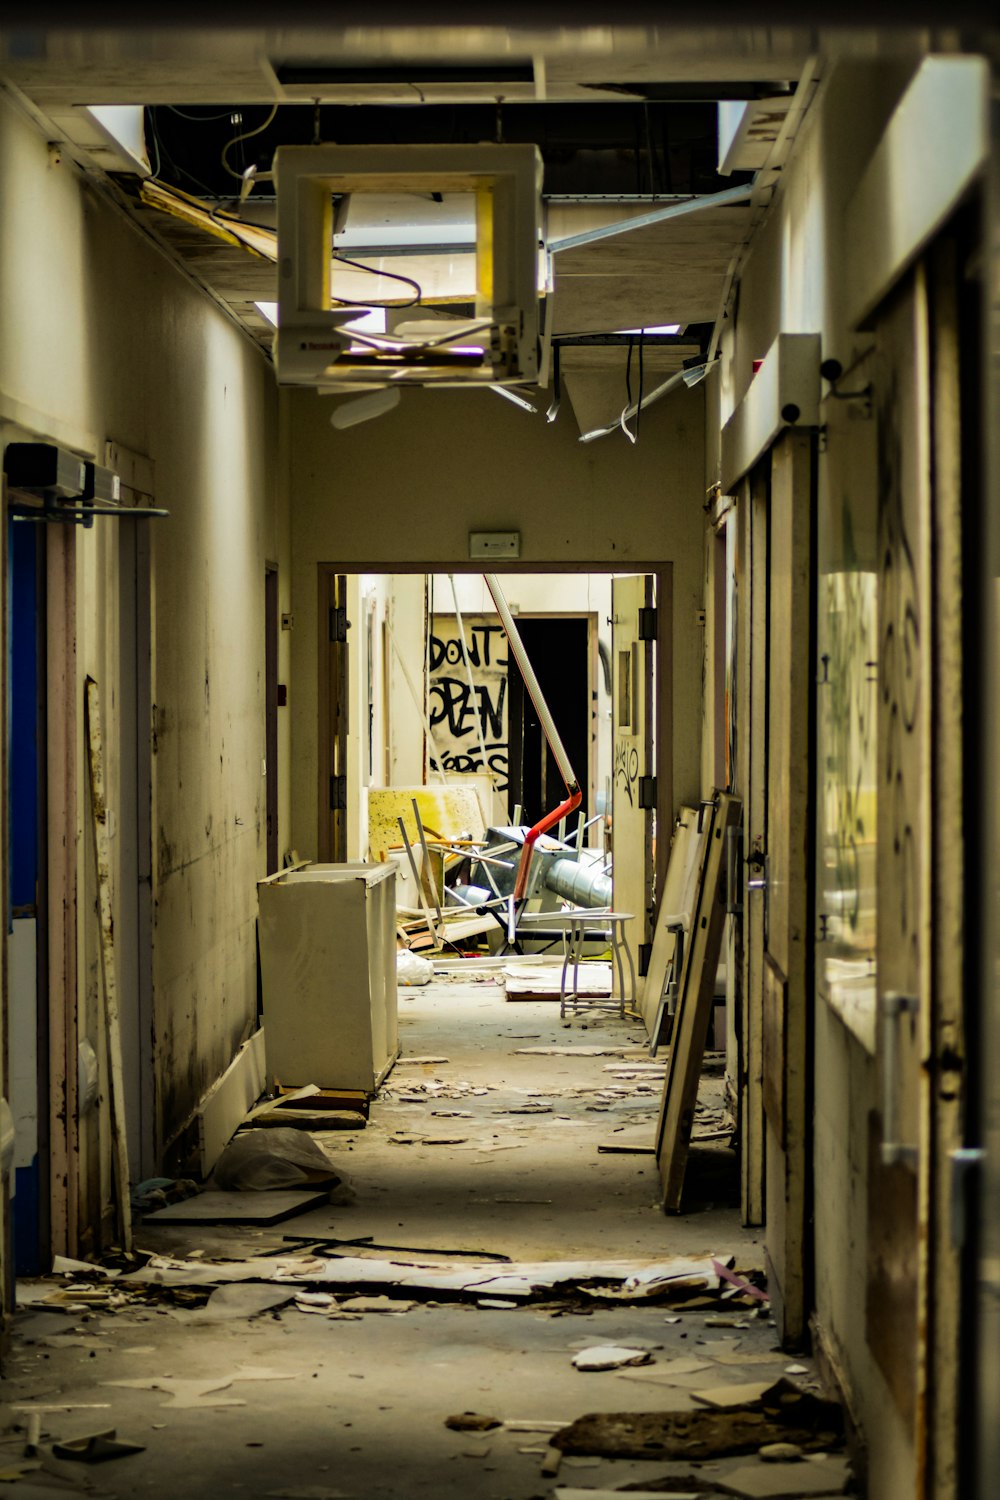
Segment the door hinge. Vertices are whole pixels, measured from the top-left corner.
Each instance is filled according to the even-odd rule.
[[[656,606],[639,608],[638,615],[638,638],[642,641],[656,641],[658,633],[658,612]]]
[[[652,944],[647,942],[639,944],[638,949],[638,972],[640,976],[645,976],[648,972],[652,948]]]
[[[344,811],[347,807],[347,779],[345,774],[330,776],[330,811]]]
[[[657,805],[657,779],[655,775],[648,775],[639,777],[638,798],[639,808],[643,810],[655,809]]]
[[[350,623],[346,614],[346,606],[331,606],[329,610],[329,639],[331,643],[346,643]]]

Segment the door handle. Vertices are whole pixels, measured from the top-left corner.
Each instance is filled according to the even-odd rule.
[[[890,990],[883,995],[881,1005],[883,1022],[882,1125],[881,1161],[884,1166],[903,1164],[915,1168],[918,1154],[917,1147],[900,1141],[896,1091],[899,1080],[899,1047],[900,1029],[903,1016],[914,1016],[920,1007],[918,997]]]

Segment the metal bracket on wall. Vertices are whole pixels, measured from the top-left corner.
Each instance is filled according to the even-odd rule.
[[[331,606],[329,610],[329,639],[331,643],[344,644],[347,640],[347,633],[350,628],[351,621],[347,620],[346,606]]]

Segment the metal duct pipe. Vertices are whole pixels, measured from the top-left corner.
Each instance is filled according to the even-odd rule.
[[[555,894],[582,907],[610,907],[612,900],[612,880],[598,865],[581,864],[575,859],[564,857],[554,859],[544,871],[543,885]]]

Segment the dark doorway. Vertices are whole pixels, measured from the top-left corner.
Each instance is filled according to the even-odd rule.
[[[587,616],[519,618],[517,627],[585,797],[580,810],[585,819],[589,817],[588,797],[592,722],[595,706],[590,666],[590,622]],[[538,717],[516,669],[510,670],[509,683],[510,807],[521,804],[523,822],[534,823],[563,799],[565,791],[556,763],[544,740]]]

